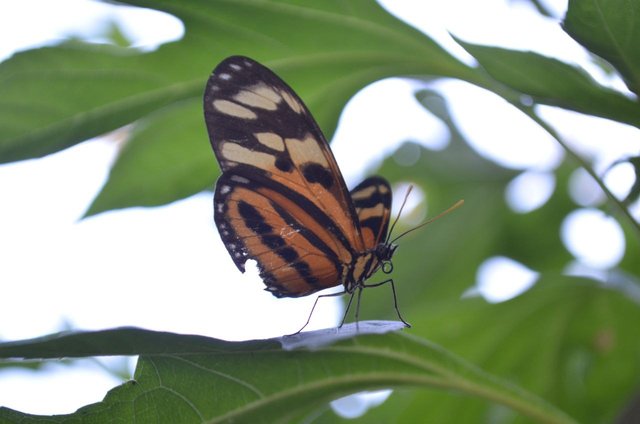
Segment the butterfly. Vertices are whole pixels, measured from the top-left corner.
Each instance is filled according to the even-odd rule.
[[[356,322],[362,288],[391,284],[397,317],[409,328],[398,309],[394,281],[390,278],[378,283],[366,284],[367,280],[379,269],[388,274],[393,269],[391,259],[397,247],[387,236],[392,198],[391,186],[384,178],[377,176],[367,178],[349,192],[327,141],[307,108],[294,91],[268,68],[247,57],[233,56],[222,61],[210,75],[204,95],[204,113],[210,141],[222,172],[216,184],[214,196],[214,219],[222,240],[238,269],[244,273],[246,260],[255,260],[267,291],[279,298],[305,296],[341,284],[343,291],[323,296],[351,294],[345,318],[356,291],[358,295]]]

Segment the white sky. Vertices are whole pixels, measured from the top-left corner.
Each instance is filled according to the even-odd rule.
[[[297,330],[305,321],[314,298],[276,299],[264,291],[258,278],[239,274],[221,243],[213,223],[211,194],[202,194],[159,208],[117,211],[78,221],[105,179],[115,151],[109,142],[94,140],[41,159],[0,166],[0,259],[0,279],[4,301],[0,310],[0,339],[12,340],[39,336],[60,330],[65,325],[85,329],[99,329],[127,325],[236,340],[276,336]],[[556,143],[498,97],[462,82],[446,80],[431,84],[451,102],[455,119],[477,150],[507,167],[528,171],[510,185],[505,195],[513,209],[523,214],[545,203],[555,182],[551,172],[564,155]],[[587,62],[585,52],[559,29],[558,22],[541,19],[524,4],[508,7],[506,0],[456,1],[385,0],[396,15],[421,28],[469,64],[473,60],[449,38],[448,32],[468,41],[536,51],[586,66],[599,80],[620,88],[619,80],[609,79]],[[417,140],[434,149],[446,146],[446,129],[419,106],[411,94],[414,86],[403,80],[391,79],[371,85],[356,96],[345,110],[333,149],[350,186],[403,140]],[[81,0],[0,2],[0,60],[14,51],[70,35],[95,36],[105,13],[122,20],[139,45],[180,37],[181,25],[172,18],[155,13],[155,19],[139,11]],[[0,404],[30,413],[68,413],[85,404],[101,400],[108,389],[120,383],[94,367],[65,368],[52,363],[52,374],[5,370],[0,373]],[[562,226],[562,238],[579,260],[593,267],[611,267],[619,261],[625,246],[617,223],[590,208],[602,200],[592,182],[577,174],[572,180],[572,194],[586,209],[576,209]],[[540,112],[584,154],[594,157],[600,172],[620,157],[639,153],[640,139],[638,129],[545,106]],[[527,288],[536,272],[508,258],[489,258],[478,272],[477,291],[493,301],[504,299],[504,284],[515,281]],[[333,326],[339,321],[342,303],[325,298],[314,314],[311,328]],[[628,167],[620,166],[608,181],[622,196],[633,178]],[[560,15],[567,5],[562,0],[554,5]],[[358,149],[358,163],[353,163],[354,149]]]

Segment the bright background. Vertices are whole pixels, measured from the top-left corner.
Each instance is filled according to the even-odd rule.
[[[255,272],[239,274],[219,239],[212,217],[212,193],[203,193],[164,207],[126,209],[79,220],[104,182],[117,150],[116,136],[109,135],[43,158],[0,166],[0,282],[4,299],[0,304],[0,340],[14,340],[41,336],[67,328],[98,329],[127,325],[166,331],[207,335],[230,340],[273,337],[296,331],[304,322],[315,298],[276,299],[265,291]],[[555,11],[556,19],[544,19],[527,3],[502,0],[408,1],[388,0],[381,3],[394,14],[427,33],[464,62],[473,61],[452,39],[449,33],[467,41],[538,52],[581,66],[601,83],[625,91],[618,77],[604,74],[589,62],[586,52],[560,29],[559,22],[566,8],[566,1],[543,2]],[[543,205],[554,189],[553,169],[563,159],[563,151],[548,135],[509,105],[488,92],[459,81],[445,80],[420,86],[438,90],[449,102],[455,120],[475,149],[504,166],[523,171],[510,185],[504,195],[514,211],[525,213]],[[81,0],[50,1],[0,2],[0,61],[16,51],[52,44],[71,36],[101,42],[114,21],[135,45],[153,49],[159,44],[180,38],[184,28],[178,20],[162,13]],[[346,106],[332,147],[350,187],[408,138],[433,149],[445,148],[448,130],[417,103],[411,93],[419,86],[400,79],[388,79],[365,88]],[[133,360],[99,358],[81,361],[71,367],[51,362],[48,373],[3,369],[0,375],[0,405],[37,414],[67,413],[103,398],[106,391],[123,381],[104,371],[104,367],[123,373],[132,372]],[[594,207],[605,199],[587,174],[578,170],[572,178],[571,195],[582,208],[570,214],[558,231],[576,261],[566,267],[568,272],[593,274],[616,265],[624,254],[624,239],[619,225]],[[602,175],[617,159],[639,154],[640,142],[638,129],[549,107],[539,109],[581,155],[592,158],[597,172]],[[492,257],[481,266],[466,295],[480,294],[492,301],[506,300],[534,283],[537,274],[507,257]],[[331,326],[339,322],[343,308],[341,300],[324,299],[314,315],[310,329]],[[634,181],[632,166],[622,163],[609,171],[605,180],[615,194],[623,198]],[[417,193],[411,200],[413,206],[426,201],[428,216],[439,212],[428,209],[428,193]],[[142,309],[135,301],[154,296]],[[631,208],[637,219],[640,215],[638,203]],[[396,197],[402,197],[404,189],[395,190]],[[212,153],[210,166],[217,166]],[[27,305],[14,299],[29,299]]]

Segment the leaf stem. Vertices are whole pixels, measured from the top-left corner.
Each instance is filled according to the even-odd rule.
[[[511,102],[533,120],[537,123],[554,138],[567,153],[571,157],[592,177],[601,189],[623,217],[627,220],[636,233],[638,240],[640,240],[640,223],[634,219],[629,210],[608,188],[602,179],[596,173],[586,160],[579,155],[571,148],[554,128],[536,114],[532,107],[525,106]]]
[[[629,223],[635,231],[638,241],[640,241],[640,223],[634,219],[629,210],[620,199],[615,196],[591,167],[587,161],[570,148],[561,135],[549,124],[535,113],[534,108],[535,105],[523,105],[520,100],[520,96],[527,93],[521,93],[505,85],[498,83],[485,72],[477,72],[470,78],[464,80],[485,89],[499,96],[524,113],[551,135],[567,153],[571,157],[591,176],[619,212]]]

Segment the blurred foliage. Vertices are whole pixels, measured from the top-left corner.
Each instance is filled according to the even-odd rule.
[[[565,142],[534,111],[537,104],[551,105],[636,126],[640,126],[639,102],[600,85],[579,67],[529,52],[519,52],[458,41],[480,64],[476,67],[465,66],[423,34],[396,19],[372,1],[314,1],[228,2],[213,0],[123,2],[161,10],[180,18],[185,26],[185,37],[148,53],[132,49],[116,30],[112,34],[118,45],[92,45],[77,41],[20,53],[0,64],[0,163],[44,156],[127,125],[128,138],[113,166],[108,182],[90,207],[88,215],[119,208],[165,204],[211,187],[218,169],[207,141],[201,107],[202,90],[212,68],[227,55],[248,55],[273,69],[299,93],[329,137],[348,98],[368,84],[385,77],[404,76],[420,79],[456,78],[497,93],[548,130],[567,151],[567,159],[555,170],[556,190],[543,207],[523,215],[509,210],[504,199],[505,187],[517,174],[478,155],[465,140],[438,92],[419,91],[415,97],[450,129],[449,147],[433,152],[408,142],[384,163],[379,172],[393,182],[411,181],[427,193],[430,211],[441,211],[462,197],[466,205],[438,223],[404,237],[395,259],[394,278],[404,316],[412,323],[411,336],[389,335],[347,341],[350,369],[338,369],[341,357],[326,359],[327,352],[299,353],[306,358],[288,362],[290,354],[272,346],[269,358],[256,359],[265,352],[202,356],[204,375],[192,386],[193,370],[180,364],[181,340],[168,338],[163,353],[146,349],[138,338],[114,332],[112,344],[129,346],[128,354],[143,353],[133,381],[113,390],[104,402],[83,409],[74,417],[89,422],[92,414],[139,396],[153,415],[183,403],[139,389],[169,380],[185,399],[201,399],[201,389],[210,394],[213,403],[188,409],[179,421],[231,420],[222,410],[264,411],[269,422],[343,422],[325,403],[356,389],[398,388],[386,402],[353,422],[477,422],[564,421],[552,407],[538,409],[537,395],[584,423],[637,422],[640,356],[638,281],[640,277],[639,227],[624,202],[614,198],[590,168],[590,162],[569,150]],[[559,228],[566,215],[577,207],[568,196],[568,178],[577,167],[584,167],[601,185],[609,198],[602,211],[615,213],[626,234],[627,252],[621,264],[598,281],[563,276],[562,269],[573,259],[559,240]],[[634,94],[640,86],[640,2],[571,0],[563,29],[596,56],[593,60],[619,72]],[[495,382],[509,380],[514,386],[510,395],[492,397],[490,382],[475,380],[475,390],[437,380],[411,384],[377,377],[363,383],[362,375],[375,375],[376,366],[391,373],[404,367],[376,355],[406,355],[451,377],[462,375],[457,356],[447,353],[435,363],[424,360],[423,339],[431,340],[495,376]],[[535,286],[513,300],[493,305],[478,297],[460,297],[474,285],[478,266],[492,256],[507,256],[541,274]],[[294,410],[282,405],[266,410],[260,400],[236,394],[241,364],[252,372],[251,382],[296,404]],[[363,318],[395,318],[387,286],[366,291],[362,310]],[[62,357],[93,339],[82,333],[76,340],[64,339],[55,352]],[[295,396],[296,381],[306,387],[325,384],[318,396]],[[0,409],[0,420],[27,422],[25,414]],[[24,343],[16,356],[29,357],[36,344]],[[534,415],[514,399],[529,399]],[[404,156],[416,159],[412,165],[400,165]],[[357,345],[370,349],[358,359]],[[231,367],[239,373],[219,380]],[[109,354],[109,349],[104,348],[85,354]],[[155,375],[148,370],[165,360]],[[242,349],[244,345],[229,345],[222,350]],[[312,374],[295,374],[314,365]],[[637,180],[630,198],[637,198]],[[629,161],[638,169],[637,157]]]
[[[597,1],[581,1],[571,0],[563,25],[564,30],[586,48],[612,64],[625,80],[629,89],[636,94],[640,94],[640,52],[637,47],[640,40],[640,33],[637,29],[637,22],[640,11],[640,3],[635,1],[615,0],[605,2]]]

